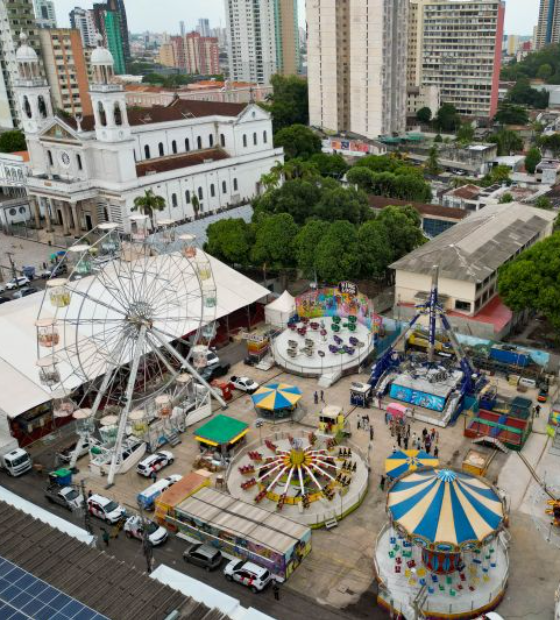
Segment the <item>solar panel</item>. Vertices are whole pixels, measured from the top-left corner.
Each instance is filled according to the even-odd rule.
[[[109,620],[108,618],[69,596],[28,572],[0,556],[0,619],[5,620]]]

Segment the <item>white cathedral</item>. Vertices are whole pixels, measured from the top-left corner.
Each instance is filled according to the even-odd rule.
[[[183,100],[176,99],[170,105],[127,109],[124,89],[113,81],[113,56],[99,42],[91,57],[93,78],[89,89],[95,116],[76,118],[56,115],[53,109],[48,84],[41,76],[38,58],[23,34],[17,56],[20,77],[17,86],[17,95],[30,156],[28,186],[30,205],[37,226],[51,230],[54,223],[62,226],[65,234],[79,236],[104,221],[116,222],[126,231],[130,230],[130,215],[135,199],[149,189],[166,200],[166,210],[157,217],[183,222],[194,218],[193,197],[197,198],[199,214],[212,212],[249,200],[261,191],[260,178],[278,162],[284,162],[283,149],[274,149],[271,116],[257,105]]]

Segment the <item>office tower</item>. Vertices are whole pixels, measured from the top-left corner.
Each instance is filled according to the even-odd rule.
[[[103,36],[107,47],[113,56],[114,62],[114,70],[115,74],[122,74],[126,73],[126,61],[124,48],[122,38],[122,30],[119,12],[110,8],[116,6],[115,0],[111,2],[93,5],[93,13],[95,29]]]
[[[211,35],[210,23],[209,19],[199,19],[198,22],[197,30],[201,37],[210,37]]]
[[[120,36],[122,43],[122,47],[125,61],[125,65],[130,60],[130,51],[129,36],[127,15],[124,0],[108,0],[108,9],[117,13],[119,17]]]
[[[406,126],[406,28],[408,17],[408,0],[309,0],[307,4],[308,70],[310,117],[310,124],[338,132],[348,131],[370,138],[393,133],[404,133]]]
[[[540,49],[547,45],[560,43],[560,0],[540,0],[539,17],[535,37],[536,49]]]
[[[185,22],[184,21],[180,21],[180,36],[184,38],[186,33],[185,24]]]
[[[39,34],[45,71],[55,107],[73,116],[87,116],[93,113],[89,94],[88,71],[80,31],[76,29],[40,29]]]
[[[38,37],[32,0],[15,0],[11,2],[0,1],[0,63],[2,70],[0,74],[0,128],[12,128],[20,125],[20,116],[19,109],[14,92],[15,82],[19,79],[19,74],[16,59],[16,52],[19,45],[19,36],[22,31],[28,36],[27,44],[40,55],[40,43]]]
[[[419,73],[416,84],[422,87],[438,87],[442,103],[452,103],[461,115],[485,118],[493,117],[497,109],[505,8],[505,3],[501,0],[415,0],[418,5],[417,22],[418,45],[409,47],[408,72],[410,77],[413,65]]]
[[[189,74],[206,75],[214,75],[220,72],[218,39],[211,37],[202,37],[197,31],[186,34],[185,41],[186,69]]]
[[[280,73],[285,75],[296,74],[299,66],[299,50],[297,26],[298,4],[297,0],[226,0],[226,19],[228,42],[228,55],[230,75],[233,80],[268,84],[273,74]]]
[[[54,2],[53,0],[35,0],[35,13],[37,24],[40,28],[56,28],[57,24]]]
[[[96,30],[92,11],[80,8],[81,7],[76,7],[69,13],[71,28],[79,30],[81,37],[83,46],[87,48],[92,48],[96,46],[96,42],[95,38],[96,34]]]

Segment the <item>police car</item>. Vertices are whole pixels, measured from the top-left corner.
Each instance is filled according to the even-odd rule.
[[[126,520],[123,530],[129,538],[143,539],[144,528],[147,528],[148,535],[148,539],[152,546],[157,546],[162,544],[168,539],[168,533],[166,529],[149,520],[145,519],[143,524],[140,516],[131,516]]]
[[[98,494],[95,494],[88,497],[87,504],[88,511],[94,516],[103,520],[109,524],[114,524],[118,522],[126,516],[126,510],[116,502]]]
[[[255,593],[259,592],[265,589],[268,584],[272,581],[272,576],[269,571],[251,562],[247,562],[237,559],[228,563],[224,569],[224,574],[227,580],[237,582],[248,587]]]
[[[168,451],[159,451],[145,458],[137,465],[136,470],[139,474],[146,477],[150,477],[152,473],[157,472],[166,466],[171,465],[174,461],[174,454]]]

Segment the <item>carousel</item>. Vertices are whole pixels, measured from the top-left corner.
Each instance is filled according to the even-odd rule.
[[[233,464],[228,473],[228,488],[231,494],[245,501],[258,504],[270,511],[281,512],[294,520],[312,527],[320,527],[333,520],[339,520],[358,506],[363,498],[367,489],[368,470],[366,462],[355,447],[338,445],[326,438],[322,440],[313,433],[302,432],[294,437],[288,433],[276,433],[255,446],[248,447]]]
[[[388,492],[387,507],[390,522],[378,536],[375,559],[379,588],[378,603],[393,613],[401,613],[407,618],[416,618],[418,613],[427,618],[473,618],[497,606],[502,599],[507,584],[509,565],[506,534],[503,530],[507,520],[502,499],[495,488],[481,478],[455,470],[426,468],[409,471],[394,481]]]

